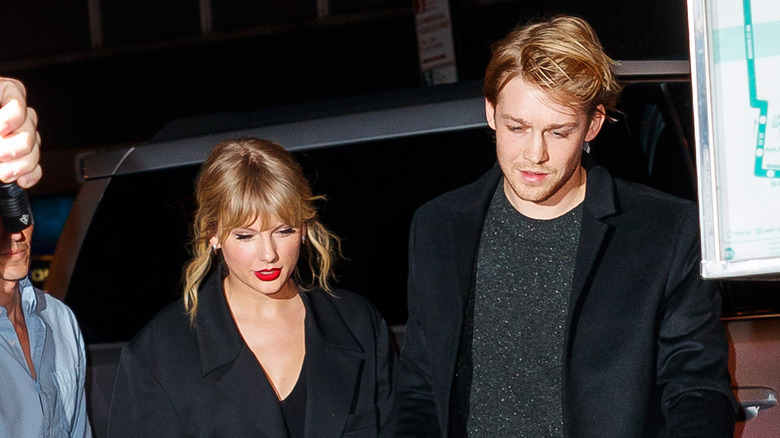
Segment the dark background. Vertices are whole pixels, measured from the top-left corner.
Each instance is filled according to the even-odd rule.
[[[39,112],[43,146],[44,180],[32,190],[34,195],[73,192],[79,187],[73,158],[81,152],[144,143],[169,120],[199,115],[264,108],[415,87],[420,85],[413,8],[413,0],[252,0],[5,0],[0,8],[0,75],[19,78],[27,85],[29,104]],[[566,1],[451,0],[451,6],[460,80],[481,79],[491,44],[517,25],[535,17],[561,12],[577,14],[591,21],[609,54],[616,59],[684,59],[688,57],[686,8],[684,0],[659,0],[651,2],[604,0]],[[200,6],[203,2],[211,7],[211,32],[201,31]],[[90,31],[90,11],[101,32]],[[318,13],[318,4],[328,6],[327,14]]]

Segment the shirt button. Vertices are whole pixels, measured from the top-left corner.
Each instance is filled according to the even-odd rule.
[[[10,345],[12,346],[16,346],[16,342],[14,341],[10,341]]]

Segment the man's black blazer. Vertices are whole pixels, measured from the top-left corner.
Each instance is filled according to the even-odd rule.
[[[160,312],[123,350],[114,389],[108,431],[109,437],[287,437],[287,430],[279,402],[258,361],[243,340],[233,320],[223,293],[220,270],[218,268],[203,284],[200,291],[196,325],[192,327],[181,302],[177,302]],[[395,355],[394,347],[385,323],[371,303],[357,294],[337,289],[333,295],[317,290],[301,293],[306,310],[305,320],[307,415],[305,422],[305,436],[311,438],[342,437],[374,437],[389,413],[392,402],[391,378]]]
[[[699,276],[700,255],[697,212],[694,204],[642,186],[615,179],[584,153],[583,164],[587,171],[586,196],[564,340],[562,385],[565,436],[570,437],[645,437],[668,436],[712,436],[724,437],[732,435],[735,409],[727,366],[728,346],[720,320],[720,300],[715,284],[702,281]],[[460,430],[450,430],[454,404],[451,395],[466,302],[471,289],[483,219],[493,194],[503,175],[497,166],[473,184],[443,195],[420,208],[413,219],[410,238],[409,317],[400,361],[396,403],[388,436],[433,437],[460,436]]]

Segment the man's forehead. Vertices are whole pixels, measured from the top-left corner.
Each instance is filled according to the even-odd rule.
[[[514,113],[521,113],[528,100],[536,100],[552,111],[566,117],[572,117],[576,118],[588,115],[582,106],[576,102],[572,101],[571,97],[562,92],[557,92],[553,90],[544,89],[527,81],[521,77],[517,76],[508,81],[505,86],[501,89],[497,97],[496,107],[502,107],[504,113],[511,115]],[[514,117],[519,117],[519,114],[515,114]]]

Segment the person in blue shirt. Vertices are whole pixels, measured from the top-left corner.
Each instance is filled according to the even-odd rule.
[[[0,223],[0,374],[3,380],[3,394],[0,398],[0,437],[79,437],[92,436],[87,419],[84,387],[86,362],[83,340],[74,315],[62,302],[33,287],[27,276],[30,262],[30,241],[33,225],[17,233],[7,232]]]
[[[0,375],[2,379],[2,395],[0,399],[0,437],[26,438],[55,437],[91,437],[91,430],[87,419],[84,386],[86,361],[82,337],[73,314],[63,303],[33,287],[27,277],[30,263],[32,224],[20,232],[9,232],[0,224]],[[0,77],[0,179],[8,182],[16,180],[21,187],[30,187],[41,178],[41,169],[38,163],[40,137],[36,130],[37,118],[35,111],[26,106],[26,92],[21,82]]]

